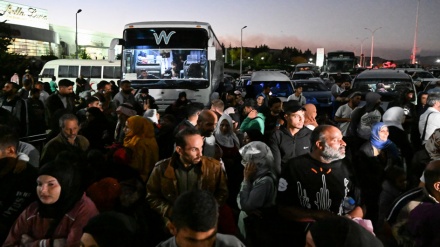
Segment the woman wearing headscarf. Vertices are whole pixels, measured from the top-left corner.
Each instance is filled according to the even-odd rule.
[[[138,171],[143,181],[146,182],[156,162],[159,160],[158,155],[158,146],[154,134],[154,127],[152,122],[140,116],[133,116],[127,119],[125,129],[124,147],[130,149],[132,152],[132,158],[130,164],[131,167],[137,171]]]
[[[361,147],[358,154],[357,160],[355,167],[356,173],[359,180],[363,198],[367,208],[367,212],[365,218],[372,220],[374,226],[376,227],[376,223],[378,218],[378,200],[382,188],[381,186],[384,179],[385,169],[389,166],[402,166],[398,150],[394,143],[388,139],[389,134],[388,127],[382,122],[378,122],[372,126],[370,140],[364,143]]]
[[[40,169],[36,188],[38,200],[27,207],[21,214],[12,227],[6,240],[2,246],[79,246],[83,228],[91,218],[99,213],[92,201],[84,194],[81,184],[81,176],[75,165],[64,161],[56,160],[45,165]]]
[[[157,109],[149,109],[145,111],[143,115],[144,118],[151,121],[153,123],[155,135],[156,136],[158,135],[160,127],[159,123],[160,115],[157,111]]]
[[[214,132],[215,139],[217,143],[221,149],[223,154],[222,157],[228,179],[228,191],[229,189],[228,205],[235,209],[239,210],[238,209],[235,198],[239,191],[240,184],[243,179],[243,168],[240,164],[241,159],[239,151],[240,146],[238,137],[236,135],[233,131],[232,119],[228,114],[223,114],[219,119],[217,127]]]
[[[400,107],[395,106],[390,108],[385,112],[383,116],[383,120],[384,124],[388,126],[389,133],[389,137],[388,139],[392,141],[400,150],[402,155],[405,159],[406,164],[410,164],[412,160],[413,154],[414,152],[408,138],[408,136],[404,129],[402,124],[403,124],[405,120],[405,116],[404,109]]]
[[[264,142],[255,141],[246,145],[239,150],[242,157],[242,163],[245,167],[244,172],[244,178],[241,184],[241,188],[237,198],[237,202],[241,211],[240,212],[238,224],[241,234],[250,242],[262,244],[257,246],[269,246],[262,242],[271,238],[270,234],[265,230],[259,227],[269,227],[268,222],[263,221],[255,222],[245,225],[246,218],[252,215],[253,217],[257,216],[264,220],[272,217],[266,209],[272,208],[275,204],[277,185],[277,180],[275,175],[272,171],[271,163],[273,165],[274,159],[271,150]],[[251,225],[253,229],[249,229]],[[256,232],[258,234],[252,234]]]
[[[305,112],[304,126],[310,129],[310,130],[314,130],[318,125],[317,120],[316,122],[317,111],[316,106],[313,104],[304,104]]]

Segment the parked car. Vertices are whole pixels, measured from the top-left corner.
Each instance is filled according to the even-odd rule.
[[[407,74],[411,76],[414,82],[421,82],[422,84],[422,88],[424,88],[429,84],[434,81],[437,81],[438,79],[439,78],[435,78],[433,74],[421,68],[407,68],[403,69],[395,69],[404,71]]]
[[[440,68],[435,67],[435,68],[428,69],[430,70],[428,71],[432,74],[433,74],[434,77],[439,78],[440,78]]]
[[[251,75],[243,75],[241,76],[240,77],[238,83],[238,85],[237,86],[241,88],[247,85],[251,78]]]
[[[296,80],[307,79],[315,77],[315,76],[314,72],[310,70],[310,72],[308,69],[307,71],[303,71],[293,72],[291,78],[292,80]]]
[[[381,101],[381,106],[384,110],[388,109],[388,104],[392,101],[396,99],[403,90],[407,89],[412,90],[416,92],[415,86],[413,81],[411,77],[403,71],[399,70],[381,69],[377,69],[373,70],[367,70],[361,73],[353,80],[352,85],[352,90],[362,92],[362,100],[359,106],[363,106],[365,103],[365,94],[369,92],[377,92],[382,96]],[[415,105],[417,101],[417,94],[414,94],[412,101]]]
[[[251,78],[246,87],[246,92],[248,96],[255,98],[256,94],[257,95],[263,91],[264,86],[269,85],[271,90],[270,93],[271,96],[280,98],[283,102],[287,100],[287,97],[294,93],[292,83],[289,78],[289,77],[279,72],[273,71],[257,71],[252,74]]]
[[[319,67],[312,63],[300,63],[295,66],[295,72],[304,71],[312,71],[314,74],[314,76],[318,76],[320,73]]]
[[[302,87],[302,95],[307,98],[306,99],[306,103],[310,103],[313,104],[319,108],[324,108],[329,107],[333,104],[331,100],[332,96],[330,89],[325,86],[322,82],[314,80],[293,80],[292,82],[295,89],[299,87]]]
[[[428,83],[424,89],[425,92],[427,92],[431,89],[436,87],[438,81],[439,82],[440,82],[440,78],[435,81],[432,81]]]

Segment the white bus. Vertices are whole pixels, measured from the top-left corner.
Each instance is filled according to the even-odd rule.
[[[120,80],[121,72],[121,61],[97,60],[69,59],[58,59],[47,62],[44,66],[39,75],[39,80],[43,82],[50,82],[53,75],[56,76],[56,83],[62,79],[68,79],[74,82],[81,76],[89,82],[93,89],[96,89],[96,85],[102,80],[111,81],[115,81]]]
[[[132,88],[149,88],[149,94],[155,98],[161,112],[176,100],[180,92],[185,91],[188,99],[194,102],[200,102],[206,105],[209,104],[210,95],[216,90],[223,79],[224,62],[222,47],[209,24],[202,22],[141,22],[128,24],[125,27],[122,40],[113,39],[109,52],[109,59],[114,57],[114,46],[118,44],[122,45],[122,80],[130,80]]]

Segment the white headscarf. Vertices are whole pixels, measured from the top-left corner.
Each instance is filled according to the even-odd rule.
[[[275,163],[274,162],[274,158],[272,153],[269,147],[265,143],[258,141],[253,141],[242,147],[239,151],[242,157],[242,164],[245,165],[249,162],[253,162],[257,167],[256,177],[259,177],[269,172],[273,172],[271,164]]]
[[[144,112],[143,117],[152,121],[153,123],[158,124],[157,114],[156,116],[157,110],[155,109],[149,109]]]
[[[214,135],[217,142],[222,146],[229,148],[231,148],[235,146],[239,147],[239,141],[236,135],[233,131],[233,128],[232,119],[229,115],[225,114],[223,114],[220,118],[218,122],[217,126],[214,132]],[[229,133],[225,134],[221,133],[220,126],[223,120],[227,120],[230,127],[230,129]]]
[[[390,126],[394,126],[402,130],[404,130],[402,124],[405,119],[404,111],[403,108],[399,107],[395,106],[397,107],[392,107],[387,110],[384,114],[382,118],[385,125]]]

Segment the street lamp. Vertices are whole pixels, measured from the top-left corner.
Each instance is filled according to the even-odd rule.
[[[373,59],[374,43],[374,33],[378,30],[382,28],[383,27],[378,27],[380,28],[377,28],[373,30],[369,29],[370,28],[365,28],[365,29],[370,31],[371,33],[371,41],[372,39],[371,46],[370,65],[371,69],[373,65]]]
[[[78,30],[77,19],[78,13],[82,12],[81,8],[80,10],[79,8],[78,11],[76,13],[76,24],[75,37],[76,53],[76,59],[78,59],[78,37],[77,39],[78,34]]]
[[[360,55],[360,66],[363,67],[364,67],[364,60],[365,58],[363,52],[363,42],[369,38],[367,37],[365,37],[365,38],[361,40],[361,44]]]
[[[240,77],[242,74],[242,47],[243,49],[242,41],[242,37],[243,29],[244,29],[248,26],[245,26],[241,28],[241,43],[240,58]]]
[[[419,10],[420,0],[418,0],[417,9],[416,18],[416,22],[414,38],[413,51],[412,49],[411,62],[412,64],[416,64],[416,58],[417,40],[418,24],[418,20]]]

